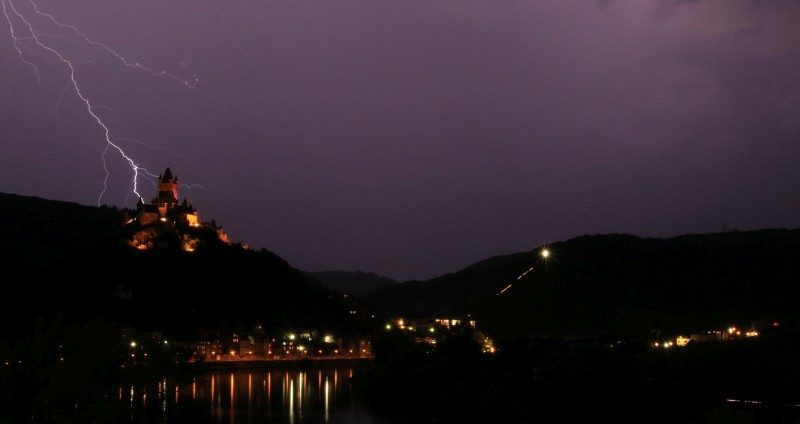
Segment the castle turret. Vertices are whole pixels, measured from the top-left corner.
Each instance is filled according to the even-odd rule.
[[[143,227],[158,221],[171,224],[179,223],[194,227],[199,227],[202,223],[197,211],[192,204],[192,200],[185,197],[182,201],[179,198],[178,189],[179,183],[177,175],[173,176],[171,169],[167,167],[164,173],[158,176],[157,187],[158,191],[156,196],[151,200],[150,204],[144,204],[143,199],[140,198],[137,207],[138,215],[137,219]]]
[[[157,200],[159,204],[165,204],[172,205],[178,203],[178,181],[177,177],[173,177],[172,173],[169,167],[167,167],[163,176],[160,176],[158,182],[158,195]]]

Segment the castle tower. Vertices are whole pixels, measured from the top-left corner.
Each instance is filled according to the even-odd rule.
[[[171,169],[167,167],[164,173],[158,177],[157,186],[158,191],[156,196],[146,205],[140,197],[137,208],[138,212],[137,220],[143,227],[158,221],[175,223],[180,222],[196,228],[202,224],[197,211],[192,204],[191,200],[184,198],[183,203],[179,201],[178,193],[179,181],[177,175],[173,176]]]
[[[158,183],[158,195],[157,199],[159,206],[167,204],[166,205],[172,206],[178,203],[178,179],[176,175],[173,179],[172,173],[169,167],[167,167],[163,175],[164,176],[159,176]]]
[[[166,231],[176,232],[180,237],[183,249],[190,252],[194,250],[198,243],[200,233],[192,229],[192,227],[210,228],[216,230],[218,238],[224,243],[231,244],[226,234],[214,225],[209,226],[201,221],[198,212],[194,207],[191,199],[185,198],[180,202],[178,193],[179,181],[177,175],[173,176],[172,170],[168,166],[164,173],[157,178],[157,195],[146,205],[140,196],[137,207],[137,214],[135,218],[126,219],[127,224],[137,223],[141,227],[156,226],[148,228],[140,228],[138,232],[131,237],[130,245],[141,250],[146,250],[158,244],[154,239]]]

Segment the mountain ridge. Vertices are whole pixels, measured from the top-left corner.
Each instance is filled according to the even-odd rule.
[[[796,321],[800,303],[800,229],[770,229],[682,235],[666,238],[643,237],[627,234],[587,234],[547,245],[553,254],[546,261],[539,256],[539,249],[489,257],[462,269],[429,280],[398,283],[373,273],[333,271],[314,274],[298,270],[274,253],[221,242],[213,231],[196,230],[200,241],[196,253],[181,250],[181,237],[167,236],[166,250],[135,251],[127,241],[131,231],[122,224],[125,210],[0,193],[0,219],[7,223],[0,228],[0,253],[10,264],[9,275],[17,274],[34,284],[20,284],[21,295],[6,297],[2,318],[8,323],[30,322],[30,316],[63,307],[77,314],[94,309],[150,327],[161,326],[180,333],[221,322],[234,327],[261,321],[274,328],[293,324],[346,326],[354,323],[346,316],[356,309],[385,317],[470,316],[487,334],[500,338],[624,334],[642,334],[653,330],[671,332],[719,328],[732,322],[742,326],[774,318],[786,323]],[[113,301],[110,294],[118,286],[134,293],[134,302]],[[341,300],[334,292],[349,291],[358,299]],[[8,325],[11,333],[24,334],[28,326]]]
[[[800,278],[800,266],[795,258],[800,254],[800,229],[763,229],[722,233],[689,234],[666,238],[640,237],[627,234],[584,235],[548,245],[552,255],[547,261],[538,256],[539,249],[487,258],[461,270],[426,281],[416,281],[377,289],[364,295],[364,303],[372,309],[399,316],[427,316],[442,314],[473,317],[489,334],[511,338],[525,335],[552,336],[615,334],[640,334],[652,330],[675,331],[693,331],[705,328],[718,328],[727,323],[751,324],[772,315],[796,320],[796,310],[800,309],[800,291],[794,285]],[[509,290],[501,295],[500,291],[510,285]]]

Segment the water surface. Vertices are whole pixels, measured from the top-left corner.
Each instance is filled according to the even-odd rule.
[[[359,368],[351,366],[327,366],[318,368],[296,369],[284,369],[278,368],[224,371],[202,371],[182,384],[162,380],[156,388],[149,390],[130,387],[120,389],[120,400],[130,404],[131,422],[184,423],[182,422],[229,424],[271,423],[376,424],[388,424],[372,417],[365,406],[356,397],[351,389],[350,380]]]

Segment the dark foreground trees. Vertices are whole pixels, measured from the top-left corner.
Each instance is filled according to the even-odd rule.
[[[418,344],[398,334],[386,335],[376,342],[376,360],[373,369],[354,380],[354,386],[373,408],[375,413],[394,423],[544,423],[610,420],[615,422],[686,423],[760,422],[767,423],[800,423],[800,409],[794,407],[800,400],[800,367],[794,353],[800,351],[798,331],[788,331],[757,340],[703,344],[670,351],[612,350],[609,345],[592,341],[579,342],[515,340],[502,343],[495,355],[484,354],[477,343],[461,336],[447,338],[434,347]]]
[[[165,345],[154,341],[143,341],[131,348],[123,329],[100,318],[84,321],[71,321],[60,316],[53,321],[38,319],[33,334],[18,343],[3,342],[0,349],[0,423],[111,423],[131,421],[131,407],[120,399],[129,397],[130,387],[156,394],[158,382],[165,378],[180,379],[182,374],[181,347]],[[146,416],[146,411],[138,415]]]

